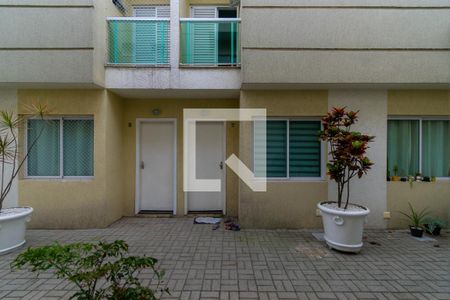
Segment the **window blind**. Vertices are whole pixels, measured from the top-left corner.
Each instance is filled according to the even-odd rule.
[[[264,177],[264,172],[268,178],[312,177],[321,177],[321,145],[318,134],[321,127],[320,121],[275,120],[269,120],[266,124],[266,139],[264,144],[263,138],[262,121],[255,121],[254,126],[254,168],[255,176],[260,177]],[[264,166],[264,153],[263,148],[265,144],[266,148],[266,163]]]
[[[140,20],[135,22],[134,28],[135,34],[135,39],[134,43],[135,47],[134,59],[134,63],[139,64],[169,64],[169,53],[170,41],[169,37],[170,31],[168,22],[149,21],[145,20]],[[170,6],[135,6],[133,10],[135,17],[157,18],[170,18]]]
[[[289,126],[289,172],[290,177],[321,177],[321,150],[319,138],[320,122],[316,121],[290,121]]]

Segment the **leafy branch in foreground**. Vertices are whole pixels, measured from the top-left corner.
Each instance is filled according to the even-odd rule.
[[[35,139],[29,141],[28,148],[24,150],[22,157],[19,152],[19,142],[18,129],[25,123],[28,118],[34,118],[40,120],[44,120],[45,116],[49,111],[47,106],[39,103],[39,104],[27,106],[27,110],[31,112],[26,116],[20,116],[5,110],[0,110],[0,212],[2,209],[3,204],[11,189],[13,184],[30,153],[31,149],[35,146],[44,129],[43,127],[38,133]],[[10,171],[6,173],[7,165]]]
[[[56,276],[67,280],[75,284],[79,290],[70,299],[91,300],[103,299],[126,300],[156,299],[164,293],[169,293],[168,289],[159,288],[165,273],[156,267],[157,259],[150,257],[128,256],[128,246],[124,241],[118,240],[111,243],[100,242],[96,243],[78,243],[63,245],[56,243],[52,245],[36,248],[30,248],[18,256],[11,264],[12,270],[27,267],[33,272],[44,272],[52,269]],[[143,285],[137,277],[138,272],[144,269],[150,269],[153,273],[157,282],[155,290]]]

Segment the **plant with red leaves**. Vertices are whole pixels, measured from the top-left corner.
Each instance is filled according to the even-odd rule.
[[[356,176],[360,178],[370,170],[373,163],[366,155],[369,143],[373,141],[375,137],[362,134],[356,131],[351,131],[351,127],[358,121],[358,115],[359,111],[346,111],[346,108],[333,108],[322,120],[323,129],[320,133],[320,139],[324,141],[328,142],[331,158],[327,165],[328,170],[327,175],[338,184],[338,207],[342,206],[344,192],[346,189],[346,201],[344,209],[348,208],[350,193],[350,180]]]

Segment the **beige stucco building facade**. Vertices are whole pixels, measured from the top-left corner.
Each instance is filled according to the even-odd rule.
[[[318,176],[286,176],[268,179],[267,192],[253,192],[223,161],[234,153],[252,171],[255,164],[255,134],[252,122],[225,121],[220,139],[207,129],[203,134],[219,144],[205,142],[201,160],[216,159],[213,147],[219,147],[224,159],[217,161],[217,166],[200,166],[204,173],[219,172],[224,185],[219,206],[209,206],[205,197],[183,191],[183,109],[265,108],[268,120],[292,122],[318,122],[332,107],[344,107],[361,112],[357,129],[377,137],[368,152],[375,164],[370,174],[352,184],[352,201],[365,205],[372,211],[365,226],[375,228],[401,228],[408,225],[398,212],[407,210],[409,202],[419,209],[428,208],[433,216],[450,219],[450,173],[441,175],[433,182],[413,182],[387,181],[389,150],[389,120],[407,120],[450,122],[450,41],[448,37],[450,1],[403,1],[399,0],[349,1],[326,0],[319,4],[304,0],[288,1],[143,0],[103,1],[88,0],[66,1],[30,0],[18,5],[6,0],[0,0],[0,26],[11,29],[0,32],[0,86],[0,107],[25,115],[30,104],[42,102],[49,106],[49,117],[71,120],[87,117],[93,120],[92,172],[87,176],[50,178],[30,175],[25,168],[7,201],[6,206],[32,206],[35,211],[30,225],[34,228],[88,228],[105,227],[124,216],[151,214],[179,217],[192,214],[224,214],[238,218],[244,228],[320,228],[322,223],[316,209],[317,202],[336,199],[335,184],[326,178],[327,147],[319,145]],[[162,159],[169,159],[170,167],[151,167],[156,161],[144,162],[145,152],[153,153],[160,149]],[[152,202],[152,188],[170,193],[164,210]],[[174,139],[156,135],[151,129],[158,124],[172,131]],[[163,173],[171,178],[170,184],[153,185],[144,178],[155,178]],[[149,31],[156,33],[155,50],[139,43],[141,38],[150,39]],[[441,155],[450,157],[450,128],[447,129]],[[200,44],[194,35],[214,37],[209,44]],[[133,39],[120,37],[123,24],[132,24],[126,29]],[[170,37],[165,37],[158,28],[156,24],[166,24]],[[162,56],[164,60],[140,60],[142,55]],[[173,155],[158,148],[169,142]],[[60,138],[64,147],[65,128],[61,125]],[[66,163],[65,151],[60,150],[60,163]],[[23,127],[20,135],[26,141],[28,127]],[[145,130],[154,135],[143,138]]]

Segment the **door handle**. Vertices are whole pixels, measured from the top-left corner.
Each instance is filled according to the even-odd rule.
[[[143,161],[141,161],[140,166],[141,169],[144,169],[145,167],[145,165]]]
[[[222,170],[223,168],[223,164],[222,160],[219,164],[220,169]]]

